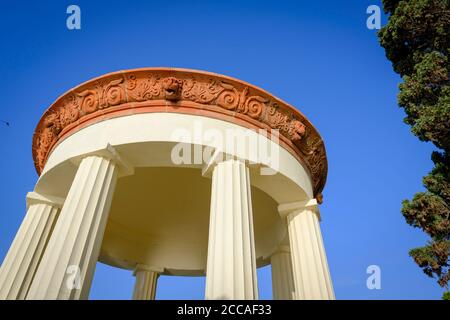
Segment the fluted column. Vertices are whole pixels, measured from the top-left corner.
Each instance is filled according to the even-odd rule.
[[[0,300],[10,299],[14,300],[19,299],[24,299],[34,276],[40,260],[46,247],[54,226],[59,210],[63,203],[63,199],[41,195],[31,191],[27,196],[27,212],[23,221],[5,258],[0,269]]]
[[[272,280],[273,296],[274,300],[292,300],[295,298],[294,293],[295,293],[292,267],[291,254],[289,246],[280,246],[272,255],[270,259],[271,260]]]
[[[82,159],[48,245],[29,291],[26,299],[88,299],[90,287],[99,253],[118,174],[119,157],[112,148],[108,148],[105,156],[91,155]]]
[[[133,294],[133,300],[155,300],[156,293],[157,281],[162,270],[158,268],[142,265],[137,265],[133,274],[136,279]]]
[[[214,164],[212,171],[212,187],[207,265],[206,276],[206,290],[205,295],[206,299],[258,299],[256,267],[251,195],[251,188],[249,176],[249,169],[243,161],[231,159]]]
[[[335,299],[334,293],[322,239],[319,223],[319,213],[316,200],[313,199],[308,201],[279,205],[279,211],[282,217],[286,219],[289,235],[294,281],[296,299],[319,300],[324,300]]]

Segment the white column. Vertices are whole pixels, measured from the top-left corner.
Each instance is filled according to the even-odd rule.
[[[91,155],[82,159],[48,245],[29,291],[26,299],[88,299],[90,287],[98,257],[112,199],[118,174],[118,165],[120,159],[113,149],[109,147],[106,153],[108,157],[103,156]]]
[[[334,293],[322,239],[319,223],[319,213],[316,200],[313,199],[308,201],[279,205],[279,211],[282,217],[286,219],[289,235],[295,290],[295,299],[320,300],[326,300],[335,299]]]
[[[274,300],[292,300],[295,298],[294,293],[295,293],[292,267],[291,254],[289,246],[281,246],[272,254],[271,258],[272,282],[273,296]]]
[[[133,273],[136,279],[134,289],[133,296],[133,300],[155,300],[157,283],[157,279],[159,278],[159,275],[162,271],[162,269],[138,264],[135,269]]]
[[[205,299],[258,299],[254,237],[251,195],[251,187],[249,177],[249,169],[243,161],[231,159],[217,163],[213,168],[209,234],[206,280],[206,286]]]
[[[41,195],[31,191],[27,196],[27,213],[4,260],[0,270],[0,300],[10,299],[14,300],[21,299],[25,299],[28,290],[53,229],[59,210],[63,203],[63,199]]]

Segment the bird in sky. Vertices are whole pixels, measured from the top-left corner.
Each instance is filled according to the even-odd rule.
[[[6,126],[10,126],[10,123],[8,121],[0,120],[0,121],[6,125]]]

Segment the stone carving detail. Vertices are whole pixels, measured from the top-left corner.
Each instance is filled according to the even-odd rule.
[[[219,85],[217,81],[211,79],[208,83],[198,81],[193,78],[188,78],[183,80],[182,98],[186,100],[192,101],[203,104],[212,104],[213,100],[217,99],[218,95],[223,91],[223,87]]]
[[[326,156],[325,150],[323,142],[319,136],[311,136],[313,135],[305,137],[299,146],[299,151],[303,154],[309,165],[312,177],[314,177],[313,182],[313,189],[321,191],[321,189],[325,183],[327,167]]]
[[[65,100],[62,104],[66,107],[60,108],[59,109],[59,120],[62,127],[63,128],[76,121],[77,121],[80,116],[81,112],[81,109],[79,103],[80,101],[76,98],[74,94],[70,94]]]
[[[162,89],[158,75],[151,74],[147,77],[138,80],[134,74],[127,75],[127,89],[128,97],[129,101],[134,101],[139,102],[161,98]]]
[[[181,96],[181,94],[182,80],[172,77],[167,77],[169,78],[164,78],[162,81],[162,86],[164,90],[164,98],[168,100],[175,101],[179,100]]]
[[[37,136],[35,133],[33,144],[35,145],[37,142],[38,148],[33,150],[35,152],[35,160],[37,165],[42,169],[45,163],[47,155],[49,149],[53,143],[57,138],[61,130],[61,124],[59,116],[57,112],[49,112],[44,118],[42,125],[43,127]]]
[[[285,135],[293,141],[300,141],[306,130],[306,128],[301,121],[293,119],[275,108],[268,109],[269,100],[259,95],[249,95],[249,88],[245,87],[240,91],[234,86],[225,82],[212,79],[208,81],[198,81],[193,78],[178,79],[173,77],[163,77],[160,75],[152,74],[148,77],[137,78],[136,75],[130,74],[128,78],[127,90],[130,101],[134,101],[138,102],[150,100],[165,99],[174,101],[179,100],[186,100],[202,104],[216,105],[225,109],[247,115],[254,119],[261,120],[273,128],[278,129]],[[269,113],[269,121],[264,121],[263,115],[268,111]]]
[[[126,102],[126,95],[125,90],[121,84],[125,81],[121,78],[107,82],[98,80],[94,85],[92,89],[88,89],[81,92],[76,95],[80,98],[79,106],[80,104],[81,114],[84,115],[89,114],[101,109],[107,108],[111,106],[118,105]]]
[[[163,100],[176,104],[180,101],[190,101],[198,104],[218,107],[232,113],[248,117],[261,123],[273,129],[279,130],[280,134],[289,139],[300,152],[310,169],[314,184],[315,193],[320,192],[325,182],[327,168],[325,151],[322,140],[315,130],[303,116],[282,102],[259,90],[236,81],[224,79],[220,76],[165,70],[140,70],[113,74],[87,83],[71,91],[55,102],[42,118],[36,130],[33,140],[33,153],[37,170],[40,174],[44,166],[49,153],[54,144],[58,141],[60,133],[67,127],[75,123],[87,115],[95,113],[107,108],[133,102],[143,102],[153,100]]]

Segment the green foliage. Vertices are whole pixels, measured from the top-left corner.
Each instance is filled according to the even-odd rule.
[[[442,299],[445,300],[450,300],[450,291],[445,291],[447,292],[444,292]]]
[[[450,39],[449,29],[450,19],[449,0],[401,0],[397,1],[393,0],[383,1],[385,12],[391,14],[387,25],[381,29],[379,35],[381,45],[385,48],[387,57],[393,64],[394,70],[401,75],[409,74],[414,71],[414,66],[421,61],[424,54],[434,51],[447,54],[448,46]]]
[[[419,266],[423,269],[424,273],[430,277],[437,276],[439,285],[444,287],[450,279],[449,268],[448,253],[450,249],[450,241],[446,240],[440,241],[430,241],[426,246],[410,250],[409,254]]]
[[[413,74],[403,76],[404,81],[400,86],[400,92],[398,96],[398,104],[405,109],[407,116],[404,121],[412,127],[412,132],[423,141],[432,141],[438,148],[448,149],[450,146],[450,88],[448,80],[449,68],[448,58],[440,53],[436,51],[423,55],[421,61],[415,65]]]
[[[427,191],[417,193],[411,201],[407,200],[403,202],[402,212],[408,224],[421,229],[429,235],[431,239],[427,245],[410,251],[410,255],[428,276],[436,278],[441,287],[447,287],[450,279],[449,268],[450,242],[450,86],[449,78],[450,70],[450,0],[383,0],[384,11],[390,15],[387,25],[379,31],[380,44],[385,48],[387,58],[392,62],[394,70],[402,76],[403,81],[399,86],[398,104],[406,111],[405,123],[411,126],[411,132],[421,140],[432,142],[440,151],[433,152],[432,157],[435,166],[429,174],[422,179]]]

